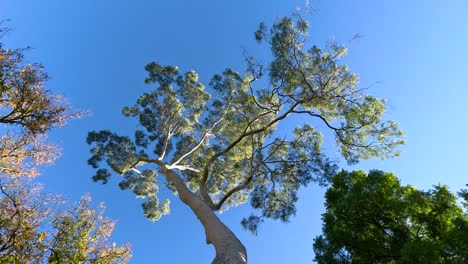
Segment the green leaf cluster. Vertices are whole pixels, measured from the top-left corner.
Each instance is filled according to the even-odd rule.
[[[418,190],[411,186],[402,186],[395,175],[375,170],[368,173],[361,171],[348,172],[342,171],[333,178],[332,185],[326,193],[326,211],[322,216],[324,222],[322,235],[316,238],[314,244],[315,258],[318,263],[466,263],[468,259],[468,215],[463,213],[457,202],[456,196],[448,190],[447,186],[438,185],[426,192]]]

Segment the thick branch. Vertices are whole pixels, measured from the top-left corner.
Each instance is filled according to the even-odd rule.
[[[342,130],[339,128],[337,128],[333,126],[322,116],[318,114],[312,113],[314,112],[303,110],[305,111],[293,111],[293,113],[302,114],[307,114],[313,117],[316,117],[322,120],[325,124],[328,127],[336,132]]]
[[[224,195],[216,205],[216,210],[220,210],[224,202],[233,194],[246,188],[251,182],[253,178],[253,175],[251,175],[243,182],[230,190]]]

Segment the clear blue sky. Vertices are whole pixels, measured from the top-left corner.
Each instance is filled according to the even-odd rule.
[[[5,40],[10,47],[33,46],[33,50],[27,54],[31,62],[43,62],[52,78],[47,86],[55,92],[62,93],[77,107],[91,111],[93,115],[52,132],[49,139],[63,146],[64,154],[55,166],[44,169],[44,175],[38,179],[48,190],[65,194],[72,199],[77,199],[84,193],[89,192],[96,202],[103,201],[108,205],[107,215],[118,221],[113,239],[119,242],[130,241],[135,255],[130,263],[210,263],[214,255],[213,247],[205,245],[203,230],[189,210],[174,198],[171,205],[172,213],[158,222],[152,223],[144,218],[139,201],[129,192],[120,192],[114,181],[105,186],[92,183],[90,177],[93,173],[86,161],[89,156],[85,139],[88,131],[110,128],[127,134],[134,129],[134,124],[120,116],[122,106],[132,105],[139,95],[148,89],[143,83],[145,76],[144,65],[151,61],[177,65],[184,70],[194,69],[200,73],[201,79],[207,82],[212,74],[220,72],[226,67],[242,70],[242,53],[244,48],[251,54],[267,58],[266,46],[257,46],[252,34],[261,20],[269,23],[294,11],[297,6],[304,6],[306,0],[168,1],[149,0],[133,1],[113,0],[47,1],[0,0],[0,19],[13,19],[7,25],[14,29]],[[356,31],[365,37],[350,44],[346,61],[352,70],[361,76],[362,87],[380,81],[369,93],[389,100],[388,117],[399,122],[406,135],[407,145],[403,147],[401,158],[387,161],[374,160],[363,162],[349,169],[381,169],[394,172],[407,184],[426,189],[438,182],[448,184],[454,192],[467,183],[468,115],[468,27],[468,1],[393,0],[389,1],[309,0],[315,11],[308,18],[311,23],[310,35],[313,41],[321,45],[330,40],[346,43]],[[239,221],[251,211],[247,205],[232,209],[222,214],[220,218],[228,224],[248,248],[249,263],[312,263],[313,256],[312,245],[314,237],[320,233],[324,189],[310,186],[300,192],[297,216],[288,224],[266,221],[256,238],[242,230]]]

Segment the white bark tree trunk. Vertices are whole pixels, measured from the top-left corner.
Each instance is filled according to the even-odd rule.
[[[173,183],[182,202],[189,206],[202,224],[204,228],[206,237],[206,243],[215,245],[216,255],[212,263],[213,264],[247,264],[247,253],[245,247],[229,228],[221,222],[214,212],[210,208],[202,199],[189,190],[184,181],[172,170],[162,167],[161,171],[164,175],[167,181]]]

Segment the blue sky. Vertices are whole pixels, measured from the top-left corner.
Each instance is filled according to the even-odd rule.
[[[86,161],[89,156],[85,138],[89,130],[111,129],[130,134],[136,124],[120,116],[121,107],[133,104],[140,94],[149,89],[143,82],[145,75],[144,66],[151,61],[177,65],[183,70],[195,69],[206,84],[214,73],[220,73],[225,67],[243,70],[242,50],[267,61],[268,47],[257,45],[252,36],[261,20],[270,24],[276,19],[292,13],[299,6],[304,7],[305,0],[174,1],[142,1],[92,0],[68,1],[0,0],[0,19],[12,19],[7,25],[13,29],[5,40],[9,47],[34,47],[27,55],[30,61],[43,63],[51,77],[48,88],[67,97],[75,107],[92,111],[92,116],[70,122],[69,126],[52,131],[49,139],[63,146],[63,155],[53,167],[43,169],[44,174],[38,180],[46,185],[47,189],[77,200],[83,193],[90,193],[96,202],[103,201],[108,205],[107,216],[118,220],[113,239],[119,242],[130,242],[134,250],[133,263],[210,263],[214,255],[213,247],[205,245],[203,230],[190,210],[172,198],[171,214],[154,223],[144,218],[139,201],[129,192],[120,192],[115,180],[104,186],[92,183],[90,178],[93,173]],[[468,146],[467,104],[468,46],[468,2],[463,0],[443,1],[309,0],[314,11],[309,16],[311,42],[323,45],[330,40],[345,43],[357,32],[365,37],[349,44],[349,55],[345,60],[351,70],[360,75],[362,87],[378,82],[368,93],[389,100],[388,118],[398,121],[406,134],[407,143],[402,149],[402,156],[394,160],[369,160],[347,169],[379,169],[395,172],[403,183],[426,189],[439,182],[449,185],[454,192],[468,183],[465,166]],[[220,216],[247,246],[250,263],[312,263],[312,239],[320,233],[324,190],[316,186],[310,186],[300,192],[297,216],[288,224],[266,221],[256,238],[241,229],[239,221],[250,213],[249,205],[233,208]]]

